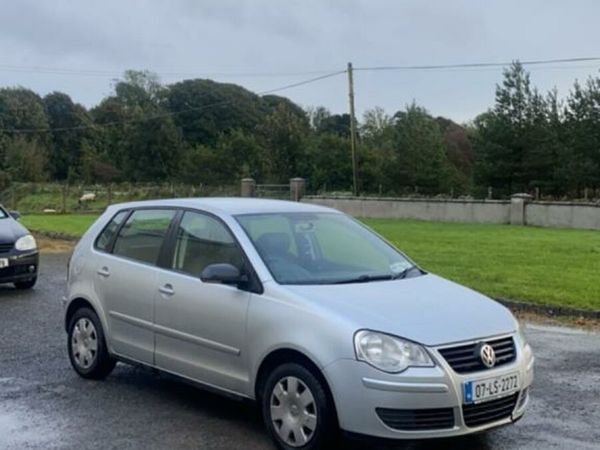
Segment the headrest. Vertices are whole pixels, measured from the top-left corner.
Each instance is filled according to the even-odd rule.
[[[273,233],[266,233],[260,236],[256,241],[256,245],[260,253],[264,256],[270,256],[288,254],[291,241],[290,237],[288,234],[280,232],[275,232]]]

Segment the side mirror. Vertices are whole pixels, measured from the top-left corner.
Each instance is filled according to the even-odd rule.
[[[12,218],[16,220],[20,220],[21,214],[17,211],[10,211],[9,213]]]
[[[212,283],[217,283],[239,285],[248,281],[247,276],[242,274],[239,269],[231,264],[224,263],[209,264],[202,272],[200,277],[203,282]]]

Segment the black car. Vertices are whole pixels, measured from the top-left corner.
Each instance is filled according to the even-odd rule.
[[[33,287],[37,280],[39,261],[39,254],[36,241],[29,231],[17,221],[19,216],[16,212],[10,213],[0,205],[0,283],[13,283],[17,289],[29,289]]]

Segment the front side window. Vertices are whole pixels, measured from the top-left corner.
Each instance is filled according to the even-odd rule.
[[[175,210],[138,210],[133,212],[121,229],[114,245],[113,254],[155,265],[158,261],[161,248],[172,220],[175,214]]]
[[[121,211],[117,213],[105,227],[98,237],[96,241],[96,248],[103,251],[109,251],[109,247],[119,227],[130,211]]]
[[[244,261],[243,254],[228,229],[218,220],[208,215],[188,211],[184,213],[177,233],[175,249],[172,265],[172,269],[195,276],[200,276],[203,270],[210,264],[223,263],[229,263],[242,270]]]
[[[282,284],[327,284],[361,282],[392,279],[406,276],[415,266],[399,252],[366,228],[345,215],[333,213],[275,213],[240,215],[236,217],[252,241],[258,252],[276,280]]]

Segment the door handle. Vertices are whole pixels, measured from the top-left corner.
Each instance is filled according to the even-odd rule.
[[[110,276],[110,272],[108,268],[105,266],[103,267],[97,271],[98,275],[99,275],[106,278]]]
[[[173,286],[170,284],[165,284],[159,288],[159,292],[164,295],[166,296],[170,296],[174,295],[175,292]]]

